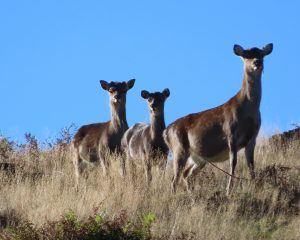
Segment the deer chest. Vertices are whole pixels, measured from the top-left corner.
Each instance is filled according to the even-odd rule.
[[[260,127],[260,122],[257,118],[249,116],[247,116],[241,121],[239,123],[236,130],[235,136],[237,136],[237,142],[239,147],[241,148],[245,147],[252,138],[257,135],[258,132]]]

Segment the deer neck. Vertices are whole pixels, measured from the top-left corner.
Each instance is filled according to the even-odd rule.
[[[126,116],[126,110],[125,103],[123,104],[117,105],[112,103],[110,104],[111,114],[111,121],[110,123],[112,128],[117,131],[121,129],[121,130],[125,130],[124,131],[128,129],[128,126]]]
[[[150,116],[150,126],[151,138],[153,139],[157,139],[162,137],[162,133],[165,128],[164,111],[160,114],[155,116],[156,115],[152,114]]]
[[[244,75],[242,87],[240,93],[240,97],[243,103],[245,101],[249,103],[254,107],[258,109],[260,105],[262,93],[261,78],[261,73],[256,75],[252,75],[248,73],[245,70]]]

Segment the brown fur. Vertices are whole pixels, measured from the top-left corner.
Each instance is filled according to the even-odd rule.
[[[121,139],[123,135],[128,128],[126,117],[126,97],[127,91],[133,87],[135,79],[133,79],[127,82],[114,82],[108,83],[104,81],[100,81],[102,88],[109,92],[110,99],[111,119],[110,121],[102,123],[98,123],[82,126],[75,135],[72,142],[73,162],[75,168],[76,182],[78,186],[79,176],[84,171],[84,164],[94,164],[101,163],[104,173],[106,175],[110,164],[106,154],[113,153],[120,153]],[[121,171],[123,176],[125,173],[125,163],[123,158],[121,158]]]
[[[233,97],[224,104],[218,107],[194,114],[191,114],[177,120],[168,126],[164,133],[164,137],[167,144],[173,155],[174,173],[174,177],[172,183],[172,190],[175,191],[182,172],[184,172],[184,179],[188,190],[189,188],[187,177],[191,175],[195,167],[191,167],[195,164],[198,166],[198,170],[205,166],[206,162],[219,162],[230,158],[231,170],[231,175],[234,175],[237,158],[237,151],[245,147],[246,157],[252,179],[254,176],[254,151],[256,139],[261,124],[259,107],[261,98],[261,76],[263,69],[263,57],[272,51],[272,45],[268,45],[263,49],[254,48],[247,50],[242,49],[242,47],[235,45],[234,49],[235,53],[243,58],[244,62],[244,77],[241,90]],[[230,177],[227,189],[229,193],[232,183],[232,178]]]
[[[152,179],[151,169],[153,165],[158,165],[164,172],[166,165],[167,161],[168,149],[165,143],[162,135],[165,128],[164,111],[164,105],[166,100],[170,94],[169,89],[166,89],[162,92],[150,93],[144,90],[140,93],[142,97],[147,100],[150,113],[150,125],[140,123],[136,124],[127,130],[123,137],[122,142],[122,146],[125,151],[127,156],[127,160],[131,162],[132,169],[135,169],[135,166],[138,161],[142,160],[142,164],[144,168],[146,177],[149,184]]]

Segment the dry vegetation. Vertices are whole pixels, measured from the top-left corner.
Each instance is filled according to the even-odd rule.
[[[171,173],[170,167],[165,176],[154,169],[152,185],[148,187],[141,170],[134,180],[129,175],[123,180],[119,175],[117,157],[111,156],[112,166],[109,178],[104,178],[99,168],[90,169],[87,177],[83,178],[78,190],[74,190],[74,180],[73,169],[68,150],[68,143],[71,138],[67,128],[56,141],[43,146],[30,134],[26,134],[26,144],[18,145],[2,137],[0,141],[0,156],[2,165],[0,173],[0,238],[5,239],[300,239],[299,201],[300,195],[300,173],[299,169],[300,149],[299,140],[291,143],[283,150],[280,146],[261,143],[256,150],[256,168],[257,178],[255,182],[236,180],[232,195],[227,198],[225,190],[228,176],[208,164],[198,176],[195,182],[195,188],[192,195],[187,196],[182,188],[173,196],[170,191]],[[248,172],[243,155],[239,153],[239,159],[236,173],[240,176],[248,177]],[[217,165],[227,171],[228,162]],[[16,165],[7,165],[3,162]]]

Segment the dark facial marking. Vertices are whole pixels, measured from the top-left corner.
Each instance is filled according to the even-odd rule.
[[[157,92],[153,92],[155,93],[150,93],[148,99],[147,98],[149,106],[155,110],[157,108],[161,108],[159,107],[163,106],[164,100],[165,102],[165,97],[163,93]]]
[[[264,56],[263,51],[258,48],[254,47],[256,48],[252,48],[250,49],[244,50],[243,55],[244,58],[249,59],[255,59],[253,58],[262,59]]]
[[[112,81],[109,85],[109,92],[112,92],[110,93],[114,92],[125,93],[127,91],[127,87],[126,82],[114,82]]]

